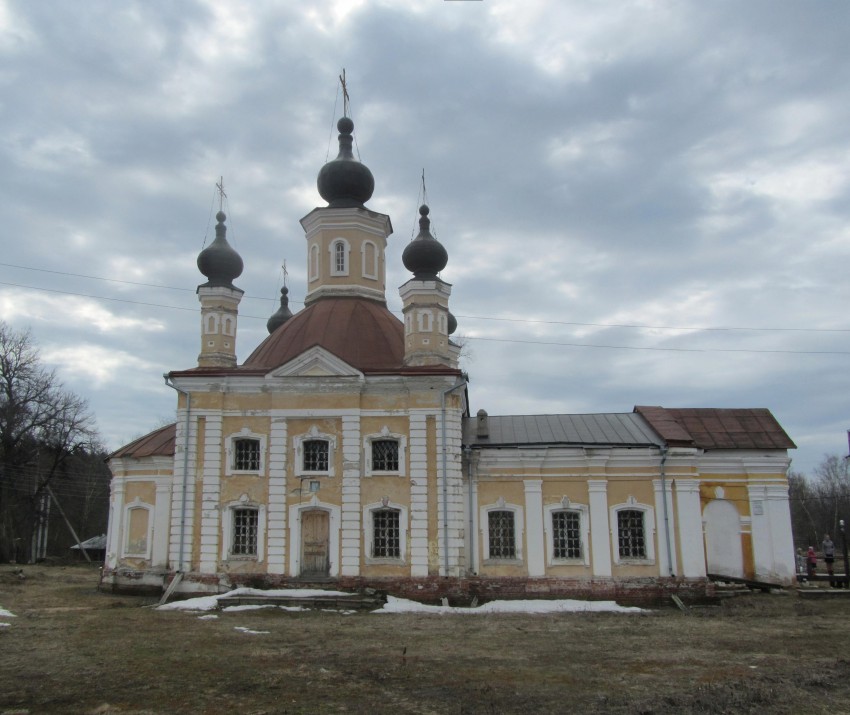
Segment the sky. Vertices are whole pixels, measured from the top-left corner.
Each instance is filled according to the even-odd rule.
[[[214,237],[217,181],[223,176],[229,240],[244,259],[237,354],[243,361],[266,335],[265,321],[277,308],[285,259],[293,312],[303,307],[307,243],[298,220],[322,203],[314,184],[318,170],[337,151],[335,123],[342,113],[338,75],[345,68],[357,150],[377,181],[369,209],[390,215],[394,229],[387,251],[388,307],[401,313],[397,288],[409,278],[400,255],[415,233],[424,180],[434,232],[450,254],[442,278],[453,285],[450,306],[465,344],[471,410],[500,414],[630,412],[636,404],[675,407],[768,407],[796,443],[791,469],[809,474],[826,454],[847,455],[850,264],[850,120],[850,6],[845,1],[689,0],[317,0],[305,3],[250,0],[0,1],[0,196],[3,230],[0,258],[0,320],[30,334],[65,386],[87,399],[109,450],[173,420],[176,398],[161,374],[195,366],[200,345],[197,255]]]

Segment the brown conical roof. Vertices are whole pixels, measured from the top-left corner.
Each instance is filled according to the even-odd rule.
[[[293,316],[264,340],[244,362],[244,367],[275,369],[315,346],[320,346],[362,372],[376,372],[402,369],[404,359],[404,324],[389,311],[385,304],[377,301],[357,298],[326,298],[317,301]]]

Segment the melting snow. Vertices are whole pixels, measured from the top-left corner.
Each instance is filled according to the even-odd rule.
[[[5,618],[11,617],[15,617],[15,615],[2,607],[0,607],[0,617]]]
[[[270,634],[270,631],[258,631],[250,629],[246,627],[240,627],[238,626],[233,628],[236,630],[248,634],[257,635],[266,634]]]
[[[216,609],[219,598],[238,596],[260,596],[282,598],[307,598],[315,596],[329,596],[352,597],[356,595],[348,592],[332,591],[317,589],[278,589],[266,590],[250,588],[239,588],[226,593],[172,602],[158,607],[157,610],[174,610],[207,611]],[[246,610],[252,608],[260,608],[265,606],[231,606],[223,610]],[[306,610],[299,607],[280,607],[286,610]]]
[[[493,601],[474,608],[426,605],[414,601],[388,596],[387,604],[373,613],[431,613],[436,614],[459,613],[463,614],[524,613],[605,612],[635,613],[642,612],[642,608],[621,606],[613,601],[587,601],[567,599],[557,600],[527,600]]]

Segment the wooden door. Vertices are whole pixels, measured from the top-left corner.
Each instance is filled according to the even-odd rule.
[[[301,522],[301,535],[302,539],[301,558],[301,576],[329,576],[329,523],[328,512],[321,510],[311,510],[302,513]]]

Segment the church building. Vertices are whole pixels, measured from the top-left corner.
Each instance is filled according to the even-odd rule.
[[[339,119],[339,155],[318,172],[318,192],[326,203],[303,217],[307,282],[304,308],[293,315],[284,286],[279,310],[268,320],[269,334],[241,364],[236,356],[242,260],[226,239],[226,215],[217,213],[216,240],[199,254],[200,350],[196,366],[165,375],[177,394],[176,421],[117,450],[108,461],[113,474],[104,583],[117,590],[163,590],[179,575],[178,593],[216,593],[241,585],[280,587],[320,583],[339,588],[374,588],[419,599],[565,596],[628,599],[674,593],[705,595],[715,574],[787,584],[795,578],[786,472],[793,443],[767,409],[677,409],[643,405],[622,413],[494,416],[471,408],[467,378],[458,365],[460,347],[451,339],[457,323],[449,308],[452,286],[441,278],[449,254],[430,232],[429,206],[420,207],[419,234],[405,247],[402,260],[411,277],[401,286],[402,320],[387,309],[385,251],[392,228],[390,217],[366,207],[375,187],[372,172],[352,155],[353,121]]]

